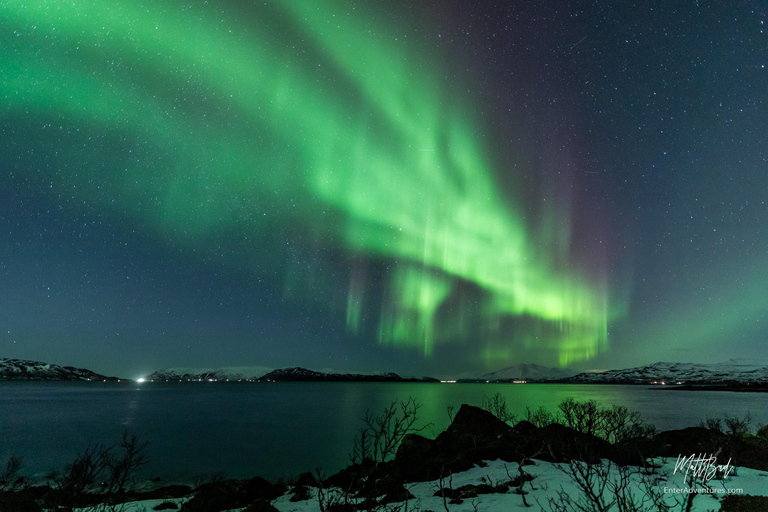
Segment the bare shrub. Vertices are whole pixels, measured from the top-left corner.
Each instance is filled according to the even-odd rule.
[[[11,455],[6,462],[5,469],[0,474],[0,491],[14,491],[23,486],[24,479],[21,475],[21,469],[23,461],[21,457]]]
[[[139,442],[137,435],[129,435],[128,432],[124,432],[118,448],[120,455],[110,457],[107,465],[109,476],[108,489],[112,492],[124,492],[128,484],[134,484],[133,480],[138,471],[144,467],[147,463],[147,458],[143,452],[149,444],[148,442]]]
[[[137,436],[129,435],[126,431],[123,435],[121,442],[110,446],[99,444],[90,444],[82,451],[77,454],[73,462],[69,463],[59,472],[55,472],[48,477],[54,487],[68,496],[72,496],[93,490],[97,487],[103,491],[124,493],[134,482],[137,472],[146,465],[147,459],[143,452],[147,446],[148,442],[140,442]]]
[[[707,418],[707,419],[699,423],[698,427],[704,428],[718,432],[724,433],[723,425],[721,418]]]
[[[663,485],[666,480],[666,475],[661,474],[656,467],[647,467],[620,466],[607,460],[595,464],[591,464],[578,460],[573,460],[558,468],[569,477],[578,489],[578,493],[566,492],[562,487],[547,497],[545,502],[547,509],[540,503],[542,510],[553,512],[634,512],[641,511],[670,512],[674,510],[690,510],[693,498],[682,500],[675,497],[667,498],[663,491]]]
[[[320,512],[336,512],[350,510],[354,510],[354,506],[352,502],[350,493],[337,489],[327,487],[325,480],[325,474],[317,467],[316,472],[317,491],[318,505]]]
[[[639,413],[631,410],[626,407],[618,405],[615,405],[610,408],[599,409],[600,421],[598,427],[598,435],[610,443],[615,443],[638,437],[650,437],[656,432],[653,426],[644,424]]]
[[[712,418],[708,418],[704,421],[700,422],[698,426],[714,431],[728,435],[738,436],[742,436],[750,433],[751,421],[751,417],[748,412],[742,419],[735,416],[728,416]]]
[[[89,444],[84,451],[78,453],[74,461],[66,466],[61,473],[54,473],[52,476],[54,486],[61,490],[76,493],[81,493],[91,488],[99,476],[104,474],[108,467],[111,461],[111,453],[112,447],[105,446],[100,444],[95,445]]]
[[[599,437],[611,443],[615,443],[638,437],[652,437],[655,433],[655,427],[644,423],[639,413],[623,406],[616,405],[606,408],[602,407],[594,400],[579,402],[569,396],[558,405],[561,415],[557,417],[557,421],[577,431]]]
[[[594,400],[579,402],[572,397],[568,397],[559,403],[558,408],[561,412],[560,423],[579,432],[594,435],[598,435],[599,428],[602,420],[598,403]]]
[[[537,427],[544,427],[557,422],[555,415],[550,413],[545,407],[541,406],[537,409],[533,410],[529,407],[526,407],[526,415],[525,420]]]
[[[740,419],[735,416],[727,416],[724,418],[724,422],[726,429],[726,433],[730,435],[742,436],[750,433],[751,417],[748,412],[744,417]]]
[[[484,396],[480,407],[490,412],[500,420],[509,424],[513,424],[516,419],[516,415],[512,413],[508,408],[506,400],[499,392],[490,397]]]
[[[432,424],[428,424],[418,427],[418,412],[421,407],[412,397],[405,401],[394,401],[377,416],[368,411],[363,419],[364,424],[354,441],[353,450],[349,457],[353,464],[361,463],[364,459],[369,459],[375,462],[382,462],[392,458],[404,437],[409,434],[421,433]]]

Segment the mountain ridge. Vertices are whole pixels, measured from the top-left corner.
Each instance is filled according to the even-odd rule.
[[[509,366],[496,371],[484,374],[477,380],[490,380],[496,382],[501,382],[515,380],[535,381],[539,382],[562,379],[576,375],[579,372],[563,368],[552,368],[530,363],[521,363],[515,365]]]
[[[87,369],[29,360],[5,358],[0,358],[0,381],[117,381],[122,380],[115,377],[102,375]]]
[[[768,383],[768,366],[763,366],[756,364],[743,364],[732,360],[726,362],[709,364],[695,363],[681,363],[659,362],[644,366],[615,370],[598,371],[581,373],[557,381],[561,383],[629,384],[690,384],[694,385],[715,384],[725,384]]]

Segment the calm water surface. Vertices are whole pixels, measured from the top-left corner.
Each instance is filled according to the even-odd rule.
[[[432,422],[435,434],[448,426],[447,407],[464,403],[479,405],[484,397],[498,392],[505,396],[511,409],[522,416],[526,406],[554,408],[564,398],[595,399],[605,405],[620,404],[641,412],[644,419],[662,430],[693,426],[706,417],[750,414],[754,425],[768,423],[768,393],[662,391],[640,386],[532,384],[296,383],[259,384],[255,383],[5,383],[0,383],[0,464],[9,454],[23,455],[26,474],[44,475],[69,461],[90,442],[116,443],[125,429],[152,443],[148,449],[150,464],[143,475],[148,478],[158,476],[167,481],[191,481],[196,477],[219,472],[241,478],[258,475],[270,478],[287,477],[320,467],[328,474],[346,466],[353,438],[367,409],[378,412],[393,400],[413,397],[423,406],[420,412],[424,422]]]

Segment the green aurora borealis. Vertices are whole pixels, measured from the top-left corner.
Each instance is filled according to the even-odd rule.
[[[531,215],[532,193],[520,178],[525,170],[509,164],[515,155],[496,153],[490,126],[459,79],[448,81],[438,50],[421,47],[419,38],[401,39],[386,17],[373,8],[340,9],[333,1],[279,1],[246,10],[204,2],[194,4],[95,0],[84,2],[8,0],[0,6],[2,117],[18,127],[18,142],[34,131],[37,143],[19,142],[26,159],[24,182],[53,198],[67,197],[71,211],[100,212],[125,219],[138,229],[192,250],[201,258],[222,250],[221,265],[241,268],[247,279],[266,274],[283,283],[289,303],[301,294],[312,295],[355,337],[431,359],[442,346],[464,346],[473,364],[494,368],[519,361],[519,354],[538,353],[544,362],[563,366],[592,359],[609,349],[608,325],[627,315],[629,288],[614,292],[603,258],[587,261],[571,254],[573,224],[579,222],[565,198]],[[304,255],[320,244],[341,259],[328,266],[308,264],[301,277],[290,276],[286,244]],[[364,270],[372,264],[389,270],[375,278]]]

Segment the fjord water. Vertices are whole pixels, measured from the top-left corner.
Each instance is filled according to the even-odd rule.
[[[414,397],[421,405],[420,418],[433,424],[425,433],[442,431],[449,424],[448,405],[457,408],[463,403],[480,405],[484,396],[502,393],[512,411],[522,417],[526,407],[544,406],[553,411],[563,398],[571,396],[579,400],[595,399],[604,405],[620,404],[640,412],[643,418],[661,430],[694,426],[707,417],[750,414],[755,426],[768,422],[768,393],[658,390],[640,386],[533,384],[325,383],[66,383],[0,382],[0,464],[11,454],[23,456],[25,473],[41,477],[63,466],[90,443],[115,443],[126,429],[151,443],[147,450],[150,461],[143,476],[147,478],[159,477],[166,482],[191,482],[196,478],[223,472],[228,476],[242,478],[258,475],[273,479],[321,468],[328,475],[347,465],[353,438],[367,409],[377,413],[393,400]]]

